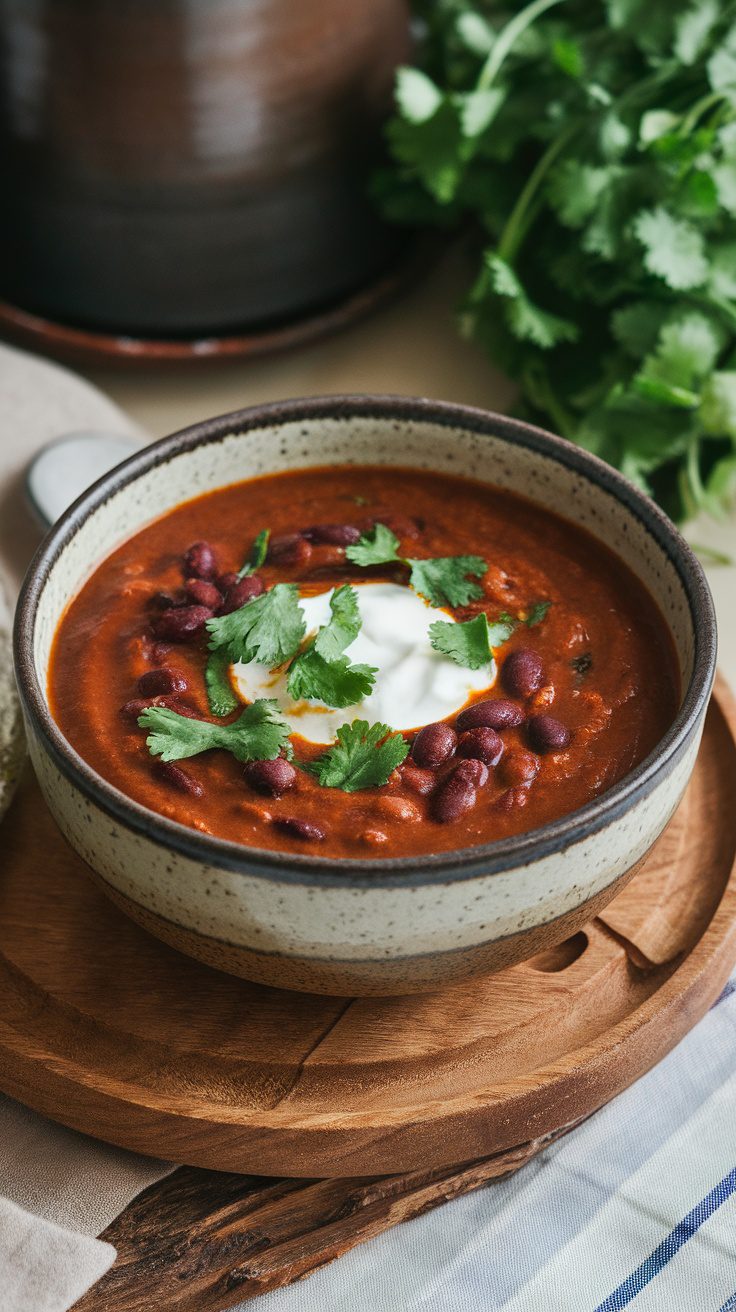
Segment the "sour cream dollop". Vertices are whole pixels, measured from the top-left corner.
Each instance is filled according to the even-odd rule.
[[[236,688],[244,701],[250,702],[260,698],[275,698],[294,732],[310,742],[321,745],[333,742],[338,728],[356,718],[385,723],[395,729],[410,730],[447,717],[463,708],[472,694],[492,688],[496,675],[495,661],[477,671],[462,667],[430,647],[429,628],[434,621],[456,622],[448,612],[432,607],[411,589],[384,581],[356,585],[362,628],[345,653],[351,662],[366,664],[377,669],[374,687],[361,703],[342,709],[327,708],[311,700],[295,702],[286,691],[286,671],[272,671],[259,663],[238,663],[231,667]],[[300,598],[309,637],[330,620],[331,589],[323,593]]]

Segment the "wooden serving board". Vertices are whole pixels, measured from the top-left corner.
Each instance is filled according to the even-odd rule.
[[[54,1119],[113,1143],[190,1165],[146,1191],[104,1233],[120,1250],[115,1267],[78,1306],[82,1312],[141,1312],[155,1304],[181,1312],[208,1312],[296,1279],[380,1230],[514,1169],[640,1076],[675,1045],[716,999],[736,959],[736,710],[724,686],[717,686],[693,780],[675,817],[639,874],[601,915],[571,940],[518,967],[432,995],[384,999],[335,999],[269,990],[216,973],[150,938],[106,901],[61,839],[30,776],[23,783],[3,827],[0,870],[0,1088]]]

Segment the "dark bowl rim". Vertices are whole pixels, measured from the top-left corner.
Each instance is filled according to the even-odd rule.
[[[478,408],[421,397],[338,394],[264,403],[200,421],[148,445],[102,476],[69,507],[40,543],[24,579],[16,612],[13,638],[16,675],[23,709],[57,768],[86,796],[109,816],[162,847],[209,866],[279,882],[336,887],[396,887],[451,882],[508,871],[562,851],[605,828],[650,793],[686,751],[702,719],[715,677],[717,634],[713,602],[703,569],[681,534],[660,508],[623,476],[594,455],[530,423]],[[599,798],[557,820],[514,837],[474,847],[413,857],[359,859],[330,858],[247,847],[208,835],[168,819],[129,798],[105,780],[75,752],[53,720],[35,669],[33,637],[37,606],[52,567],[87,518],[107,500],[144,473],[196,447],[280,423],[370,417],[380,421],[423,421],[495,437],[547,456],[608,492],[639,520],[677,570],[689,604],[695,645],[692,676],[673,724],[645,760]]]

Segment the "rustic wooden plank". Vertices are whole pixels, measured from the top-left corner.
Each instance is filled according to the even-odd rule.
[[[169,1312],[216,1312],[304,1277],[386,1229],[514,1172],[557,1136],[448,1171],[429,1171],[402,1177],[307,1181],[288,1179],[276,1180],[183,1168],[139,1195],[102,1235],[118,1249],[118,1260],[102,1280],[75,1306],[75,1312],[149,1312],[155,1305]]]

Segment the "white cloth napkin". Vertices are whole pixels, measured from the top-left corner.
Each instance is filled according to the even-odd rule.
[[[65,1312],[113,1264],[115,1248],[94,1238],[144,1187],[175,1169],[170,1165],[113,1148],[56,1125],[0,1094],[0,1312]],[[10,703],[11,684],[8,678],[10,606],[6,596],[12,598],[40,535],[25,506],[22,475],[28,461],[42,445],[70,430],[95,428],[139,437],[137,428],[101,393],[68,371],[0,345],[0,663],[0,816],[11,795],[17,757],[16,708]]]

